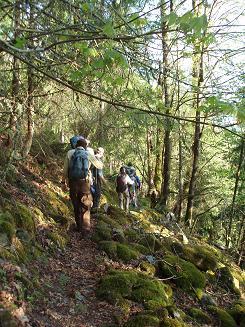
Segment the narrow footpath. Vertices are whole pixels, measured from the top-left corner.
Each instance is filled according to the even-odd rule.
[[[70,232],[70,240],[64,251],[58,251],[51,257],[46,260],[48,262],[35,262],[35,269],[39,271],[41,278],[40,290],[44,295],[39,297],[31,309],[29,309],[29,317],[30,326],[35,327],[96,327],[103,326],[112,322],[112,316],[114,307],[106,302],[98,300],[95,293],[98,282],[105,271],[105,265],[100,253],[95,244],[90,240],[85,240],[80,237],[79,233],[75,232]]]

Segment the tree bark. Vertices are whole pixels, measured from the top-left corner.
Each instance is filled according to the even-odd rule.
[[[171,144],[171,122],[169,118],[165,118],[165,126],[163,155],[162,175],[161,198],[160,196],[161,203],[165,206],[167,206],[170,190],[170,176],[171,154],[172,147]],[[170,114],[170,99],[169,92],[168,71],[169,67],[168,62],[168,54],[169,52],[167,40],[168,36],[168,25],[164,21],[162,18],[162,41],[163,61],[163,81],[162,85],[163,95],[163,101],[165,108],[166,114]],[[166,8],[163,0],[162,2],[161,13],[161,17],[163,18],[166,13]],[[172,8],[172,4],[170,7]]]
[[[20,84],[20,77],[19,73],[20,61],[14,55],[13,59],[12,68],[12,88],[11,92],[13,104],[12,102],[12,110],[10,114],[9,125],[10,132],[8,136],[8,145],[10,146],[12,143],[13,134],[15,133],[17,120],[17,112],[18,100]],[[14,38],[15,40],[19,37],[20,33],[19,29],[20,25],[20,7],[21,1],[17,0],[14,5],[13,10],[14,32]]]
[[[235,183],[234,188],[232,201],[231,208],[231,214],[229,222],[228,231],[227,235],[226,244],[227,248],[229,248],[231,237],[232,232],[232,228],[234,213],[236,199],[240,177],[241,169],[244,158],[244,143],[245,145],[244,139],[242,139],[241,144],[239,159],[235,177]]]
[[[203,81],[203,46],[200,55],[198,55],[198,46],[194,42],[193,63],[192,71],[193,79],[193,89],[194,97],[193,106],[196,110],[195,119],[195,124],[194,139],[192,147],[192,169],[191,176],[189,184],[188,197],[185,219],[185,223],[191,227],[193,222],[193,212],[194,204],[195,188],[200,152],[201,127],[200,120],[201,120],[200,115],[199,107],[200,103],[200,87]],[[192,2],[193,10],[198,16],[201,4],[197,5],[196,0],[193,0]]]
[[[24,158],[29,154],[31,147],[33,138],[34,130],[34,122],[33,118],[34,112],[34,88],[35,90],[34,79],[33,69],[30,65],[27,68],[27,80],[28,84],[27,95],[27,104],[26,108],[27,124],[27,132],[25,138],[25,140],[22,151],[22,155]],[[34,21],[33,6],[30,0],[25,3],[28,7],[29,11],[29,26],[31,29],[34,28]],[[29,46],[33,48],[33,40],[31,37]]]
[[[151,131],[148,126],[147,133],[147,161],[148,181],[148,194],[149,196],[154,188],[154,172],[152,162],[152,151],[153,147],[152,138],[152,131]]]

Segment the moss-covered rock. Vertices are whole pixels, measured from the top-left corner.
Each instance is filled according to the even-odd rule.
[[[124,211],[118,207],[110,205],[108,209],[108,212],[109,216],[121,225],[126,225],[131,223],[132,221],[132,216],[128,215],[126,215],[125,211]]]
[[[245,326],[245,301],[241,299],[236,301],[232,304],[231,310],[230,308],[228,311],[228,312],[234,319],[239,326]]]
[[[182,321],[177,319],[172,318],[167,318],[162,321],[161,320],[160,327],[188,327],[188,325]]]
[[[115,260],[121,260],[125,262],[128,262],[132,260],[137,259],[140,257],[141,253],[138,251],[132,246],[128,244],[123,244],[118,242],[112,241],[103,241],[99,243],[100,248],[106,252],[110,258],[111,258]]]
[[[136,284],[138,277],[137,273],[133,271],[123,272],[125,271],[111,271],[109,274],[103,277],[97,290],[97,296],[101,298],[106,300],[111,303],[116,303],[113,301],[117,301],[117,302],[123,298],[130,298],[132,293],[132,287]]]
[[[7,236],[9,241],[11,242],[13,237],[15,234],[15,228],[10,222],[4,221],[0,221],[0,233],[2,234],[6,234]]]
[[[203,323],[209,324],[211,323],[211,319],[207,313],[202,310],[198,308],[190,308],[189,311],[189,315],[197,321],[197,322],[202,324]]]
[[[156,271],[156,270],[155,266],[149,263],[150,262],[142,261],[139,266],[140,269],[148,275],[153,277],[155,275]]]
[[[35,228],[34,217],[31,210],[26,206],[24,204],[18,203],[17,203],[14,208],[15,212],[13,214],[15,219],[15,223],[18,228],[22,228],[26,230],[31,233],[33,233],[35,232]]]
[[[139,314],[130,318],[123,326],[126,327],[155,327],[159,326],[159,318],[153,315],[147,314]]]
[[[240,295],[239,285],[239,281],[238,280],[234,275],[231,268],[227,267],[221,267],[223,268],[219,268],[216,272],[216,279],[218,283],[219,283],[221,287],[227,288],[234,293]]]
[[[152,310],[156,310],[162,307],[166,307],[167,306],[171,303],[172,291],[171,287],[168,285],[161,282],[157,280],[146,277],[140,277],[140,275],[137,281],[132,290],[131,298],[135,301],[137,302],[144,303],[147,309]]]
[[[203,271],[212,270],[213,270],[217,269],[218,265],[218,259],[215,255],[215,252],[211,252],[213,251],[208,247],[203,245],[202,246],[198,245],[183,245],[180,243],[175,242],[172,244],[172,248],[173,252],[177,254],[184,259],[192,263],[199,269]]]
[[[103,221],[99,221],[96,225],[92,238],[92,240],[98,243],[98,242],[103,241],[107,241],[112,240],[112,230],[108,224]]]
[[[223,309],[212,306],[210,306],[209,305],[208,310],[213,313],[218,320],[219,322],[219,326],[224,327],[236,327],[237,325],[235,321],[231,315]]]
[[[176,278],[172,281],[181,288],[187,290],[199,289],[203,289],[205,285],[206,281],[205,275],[196,268],[193,264],[182,259],[176,256],[168,255],[164,257],[164,261],[160,261],[158,267],[159,272],[160,276],[165,277],[171,277],[175,276]]]
[[[5,234],[7,237],[9,242],[11,243],[12,239],[15,234],[15,223],[14,218],[11,214],[10,212],[6,211],[0,213],[0,234]]]
[[[146,308],[152,310],[156,310],[160,308],[172,304],[172,291],[171,287],[159,281],[134,271],[112,271],[106,276],[102,279],[99,287],[97,291],[98,296],[109,301],[118,303],[124,298],[143,304]]]

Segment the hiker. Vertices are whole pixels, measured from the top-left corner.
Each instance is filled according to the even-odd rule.
[[[70,192],[70,197],[73,205],[76,223],[78,231],[82,232],[83,236],[87,236],[90,230],[90,211],[92,204],[92,196],[90,190],[91,178],[89,170],[92,163],[96,168],[101,169],[104,167],[102,161],[95,157],[96,156],[87,150],[88,140],[80,136],[76,143],[76,149],[69,150],[66,156],[64,164],[64,172],[63,183],[69,184]]]
[[[125,209],[126,213],[130,212],[129,211],[130,194],[129,193],[129,186],[133,185],[134,183],[131,179],[126,172],[126,168],[121,166],[119,175],[117,176],[116,183],[116,190],[118,194],[119,203],[119,207],[123,210]],[[125,205],[124,207],[124,203],[125,201]]]
[[[101,187],[102,181],[106,181],[105,180],[103,176],[103,172],[102,169],[99,169],[92,165],[91,170],[92,173],[93,183],[91,187],[92,191],[93,201],[93,207],[91,208],[95,209],[99,208],[100,201],[101,195]],[[100,160],[102,160],[104,155],[104,149],[101,147],[100,147],[96,149],[95,153],[95,157]]]
[[[136,190],[137,186],[136,171],[131,162],[129,162],[125,167],[128,175],[133,182],[133,183],[129,188],[130,201],[134,207],[138,208],[137,201],[137,197]]]

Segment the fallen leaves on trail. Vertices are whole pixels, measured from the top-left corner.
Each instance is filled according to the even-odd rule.
[[[40,284],[43,295],[36,299],[34,304],[29,307],[29,317],[31,326],[36,327],[73,327],[96,327],[112,321],[111,314],[114,310],[114,307],[106,302],[98,300],[95,293],[98,283],[106,268],[101,257],[100,252],[96,249],[96,245],[92,241],[82,239],[78,233],[71,233],[70,237],[70,242],[63,252],[58,251],[51,257],[47,259],[45,264],[41,261],[35,263],[35,270],[39,271],[41,277]]]

